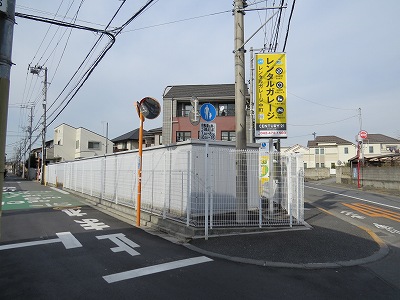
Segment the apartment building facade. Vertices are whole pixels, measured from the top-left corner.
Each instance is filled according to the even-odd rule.
[[[216,140],[227,141],[236,141],[235,128],[235,84],[216,84],[214,85],[184,85],[170,86],[165,89],[163,97],[163,114],[162,141],[164,145],[194,139],[199,139],[200,133],[200,124],[193,126],[189,119],[189,114],[193,107],[191,102],[192,97],[196,97],[199,101],[199,110],[202,104],[209,103],[215,107],[216,111],[216,118],[211,122],[216,124]],[[251,123],[249,110],[247,109],[246,131],[248,129],[247,142],[251,142],[252,136],[250,133],[251,127]],[[250,98],[247,91],[247,102],[249,103]]]

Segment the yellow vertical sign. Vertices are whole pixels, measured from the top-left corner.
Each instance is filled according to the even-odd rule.
[[[287,138],[286,109],[286,98],[287,94],[286,89],[286,53],[264,53],[262,54],[256,54],[256,58],[255,62],[256,66],[256,92],[255,115],[255,137],[276,138]]]
[[[268,189],[269,175],[269,155],[263,155],[260,151],[259,160],[259,195],[263,197]]]

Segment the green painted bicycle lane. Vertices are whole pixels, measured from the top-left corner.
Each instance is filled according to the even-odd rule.
[[[3,192],[2,205],[2,210],[9,210],[32,209],[43,208],[47,208],[51,207],[56,208],[60,208],[80,206],[83,205],[77,198],[67,192],[61,190],[55,189],[47,189],[49,190],[31,191],[21,191]]]

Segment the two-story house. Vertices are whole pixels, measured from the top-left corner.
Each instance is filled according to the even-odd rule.
[[[400,153],[400,140],[381,134],[368,134],[367,139],[363,140],[363,146],[361,155],[367,158],[377,156],[396,153]]]
[[[315,140],[308,141],[307,147],[310,151],[308,153],[304,153],[304,163],[306,168],[330,168],[330,175],[336,174],[336,166],[345,165],[348,161],[350,159],[355,156],[357,151],[355,144],[336,136],[316,136]]]
[[[62,124],[54,129],[54,151],[53,149],[54,160],[59,161],[68,161],[93,156],[98,156],[114,152],[113,151],[113,145],[112,141],[103,136],[81,127],[76,128],[66,124]]]
[[[115,138],[111,141],[114,143],[114,152],[126,151],[130,150],[139,149],[139,128],[138,128]],[[162,144],[162,128],[161,127],[148,130],[143,130],[143,147],[158,146]]]
[[[196,97],[199,102],[199,109],[203,103],[210,103],[216,108],[216,119],[211,122],[216,124],[216,140],[231,141],[235,141],[236,132],[235,129],[235,84],[217,84],[213,85],[184,85],[170,86],[166,88],[163,97],[163,123],[162,132],[163,144],[169,144],[192,139],[199,139],[200,129],[200,124],[193,126],[189,119],[189,114],[193,107],[191,103],[192,97]],[[252,142],[251,123],[249,110],[247,110],[247,114],[246,129],[249,134],[247,136],[247,143]],[[247,101],[249,102],[249,94],[247,93]]]

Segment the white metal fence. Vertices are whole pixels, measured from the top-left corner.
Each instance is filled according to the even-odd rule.
[[[260,227],[286,225],[299,225],[304,223],[304,200],[303,167],[301,157],[296,154],[270,154],[259,149],[249,150],[239,152],[230,147],[223,147],[210,143],[187,143],[179,146],[150,148],[143,150],[141,206],[142,210],[181,222],[189,226],[209,228],[217,227],[248,226]],[[52,184],[62,184],[64,188],[118,204],[136,208],[138,172],[138,152],[125,152],[117,154],[56,164],[47,166],[46,181]],[[237,180],[244,180],[241,192],[246,194],[237,201]],[[235,167],[240,164],[245,166],[244,176],[238,178]],[[261,180],[261,174],[267,176]]]

